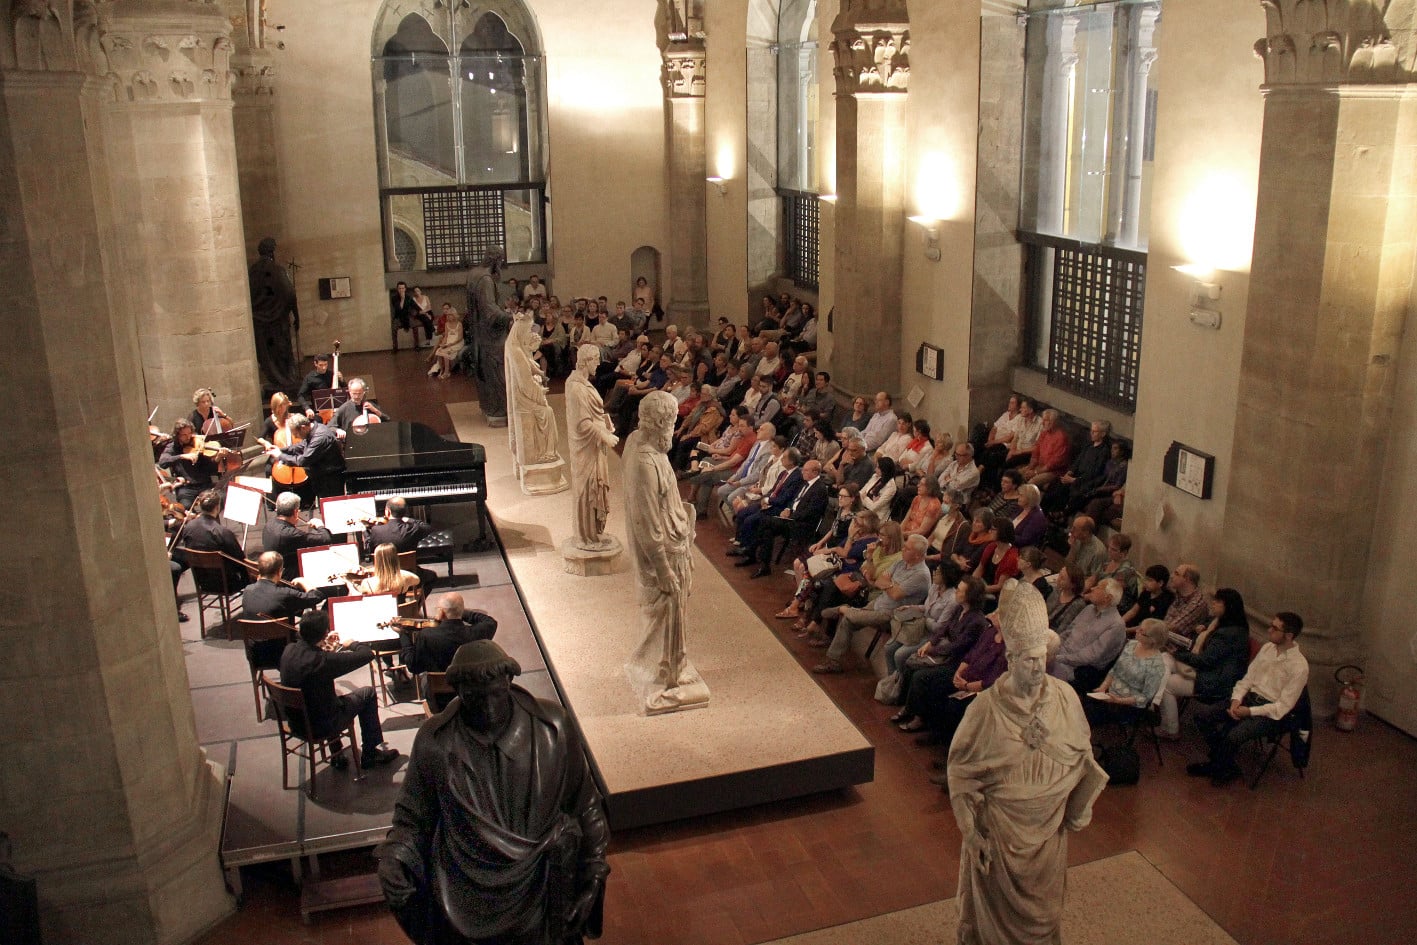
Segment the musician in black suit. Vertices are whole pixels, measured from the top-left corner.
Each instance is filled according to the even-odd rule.
[[[212,486],[221,473],[215,458],[200,453],[189,459],[184,456],[195,449],[195,430],[191,421],[181,417],[174,423],[171,438],[157,461],[157,465],[182,482],[175,488],[174,497],[188,509],[192,509],[199,494]]]
[[[365,686],[345,695],[337,695],[334,683],[335,679],[370,663],[376,656],[366,644],[358,643],[347,649],[331,652],[319,648],[329,631],[329,621],[323,611],[316,610],[307,613],[300,621],[300,639],[286,646],[280,658],[280,684],[301,689],[313,732],[304,732],[301,719],[295,716],[290,720],[292,729],[300,737],[328,738],[343,730],[353,718],[358,718],[363,752],[361,765],[366,768],[387,764],[399,755],[396,749],[379,747],[384,740],[379,715],[379,704],[373,688]]]
[[[814,459],[805,463],[802,469],[803,483],[790,505],[774,516],[762,519],[749,556],[760,564],[751,577],[764,577],[770,573],[771,556],[776,539],[782,537],[789,542],[795,539],[805,539],[812,535],[824,516],[832,486],[827,477],[821,476],[821,463]]]
[[[283,492],[276,497],[275,517],[269,518],[263,530],[263,550],[276,552],[283,558],[283,569],[280,575],[288,581],[293,579],[299,574],[298,549],[332,544],[334,540],[332,533],[316,524],[317,520],[304,527],[297,524],[300,501],[300,497],[294,492]]]
[[[307,592],[279,581],[283,568],[283,557],[275,551],[265,551],[258,558],[258,579],[246,587],[243,593],[242,619],[251,620],[278,618],[294,624],[299,616],[309,609],[323,605],[326,598],[340,592],[340,587]],[[265,640],[247,646],[247,655],[253,666],[277,666],[285,643],[279,640]]]
[[[179,557],[183,549],[197,551],[218,551],[232,558],[223,562],[226,572],[227,589],[235,591],[245,587],[250,581],[249,573],[243,564],[244,552],[240,543],[231,529],[220,521],[221,494],[215,490],[209,489],[198,496],[193,505],[198,514],[189,516],[183,526],[178,548],[174,550],[174,559],[186,565],[185,557]],[[211,590],[220,588],[205,588]]]
[[[331,367],[330,355],[322,353],[314,356],[313,361],[314,369],[304,377],[296,398],[296,404],[299,409],[305,412],[306,416],[312,418],[316,415],[312,395],[315,390],[324,390],[333,388],[336,376]]]
[[[345,467],[340,440],[343,434],[335,428],[296,414],[289,419],[288,427],[296,441],[284,450],[273,446],[266,451],[268,455],[287,465],[303,467],[309,478],[311,495],[325,497],[343,493],[343,475]]]
[[[406,517],[407,503],[402,496],[389,497],[385,505],[385,521],[372,525],[369,529],[369,543],[373,548],[385,543],[393,544],[399,553],[417,550],[420,542],[434,531],[428,523]],[[416,565],[414,569],[427,596],[437,579],[433,571]]]
[[[348,385],[349,399],[336,410],[331,421],[332,425],[347,433],[353,429],[355,421],[365,414],[366,410],[370,416],[375,417],[382,421],[388,419],[387,415],[374,404],[366,399],[367,385],[363,379],[357,377],[350,380]]]
[[[463,595],[449,592],[440,598],[437,612],[438,626],[416,632],[400,630],[401,660],[411,673],[446,672],[458,648],[466,643],[494,638],[497,627],[497,621],[489,615],[479,611],[467,612]],[[435,707],[440,711],[445,706],[441,704]]]

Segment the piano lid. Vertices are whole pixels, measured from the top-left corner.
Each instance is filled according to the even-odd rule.
[[[364,433],[351,432],[344,441],[346,476],[350,474],[480,467],[485,465],[485,450],[480,444],[461,442],[441,436],[426,425],[404,421],[390,421],[366,426]]]

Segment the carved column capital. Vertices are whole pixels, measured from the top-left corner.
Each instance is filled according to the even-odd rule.
[[[841,29],[840,18],[833,28],[835,38],[830,46],[835,62],[834,73],[838,95],[891,92],[905,94],[908,90],[910,69],[909,58],[910,39],[908,23],[863,23]]]
[[[267,98],[275,95],[275,86],[276,72],[272,55],[265,49],[254,49],[236,53],[231,59],[232,84],[231,93],[234,100],[246,100]]]
[[[210,0],[128,0],[102,6],[98,20],[98,42],[106,59],[106,71],[115,78],[115,98],[121,102],[189,102],[230,100],[233,77],[231,66],[231,23]]]
[[[1255,54],[1264,62],[1266,86],[1318,86],[1409,83],[1414,81],[1414,41],[1413,0],[1260,0],[1267,19],[1267,35],[1254,43]]]
[[[704,98],[706,91],[706,53],[703,44],[690,41],[670,44],[663,54],[664,81],[667,97],[672,98]]]

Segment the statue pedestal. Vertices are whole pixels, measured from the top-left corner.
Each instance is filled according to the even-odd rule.
[[[622,544],[612,536],[606,535],[603,539],[607,547],[601,549],[587,550],[576,545],[574,539],[567,539],[560,544],[560,551],[564,560],[564,568],[567,573],[580,576],[600,576],[614,573],[618,558],[623,550]]]
[[[546,495],[562,492],[569,488],[569,481],[565,473],[566,462],[558,457],[554,462],[548,463],[523,465],[520,469],[520,475],[522,491],[528,495]]]
[[[690,684],[660,691],[651,695],[646,701],[646,716],[653,716],[705,707],[710,703],[710,692],[708,686],[698,677]]]

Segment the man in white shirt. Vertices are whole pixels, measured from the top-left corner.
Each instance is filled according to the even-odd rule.
[[[775,382],[775,375],[783,367],[778,342],[770,341],[764,345],[763,356],[759,361],[755,369],[755,376],[768,378],[770,382]]]
[[[740,490],[745,490],[760,483],[764,471],[774,458],[772,447],[776,431],[772,423],[766,422],[757,426],[757,440],[741,464],[725,479],[715,489],[717,503],[727,502],[731,495]]]
[[[1303,627],[1302,618],[1291,612],[1280,612],[1270,621],[1268,640],[1252,661],[1245,675],[1234,688],[1230,704],[1218,703],[1198,707],[1194,719],[1210,748],[1209,761],[1188,764],[1187,775],[1210,778],[1214,786],[1222,786],[1239,778],[1241,772],[1235,762],[1235,754],[1245,742],[1283,731],[1283,720],[1297,704],[1306,687],[1309,673],[1307,661],[1295,642]]]
[[[980,480],[980,470],[974,460],[974,447],[970,442],[955,444],[952,458],[941,470],[938,480],[942,493],[947,495],[953,492],[960,492],[967,502]]]
[[[590,329],[590,342],[601,346],[603,352],[607,352],[615,346],[619,336],[616,328],[603,311],[598,316],[599,321]]]
[[[892,408],[892,398],[886,391],[880,391],[875,396],[875,411],[862,432],[868,452],[873,452],[881,446],[896,428],[897,417]]]

